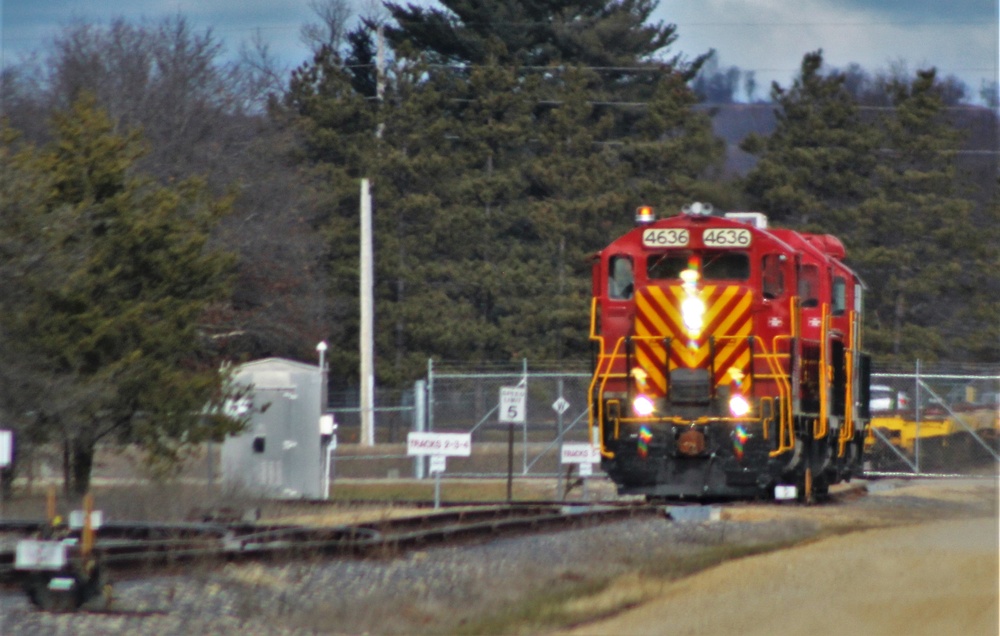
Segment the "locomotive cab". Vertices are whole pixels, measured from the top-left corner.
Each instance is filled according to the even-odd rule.
[[[808,494],[860,471],[861,421],[855,412],[859,387],[858,363],[860,283],[840,261],[844,250],[836,239],[768,229],[766,218],[760,213],[712,214],[710,208],[694,205],[675,217],[654,221],[649,208],[639,208],[636,228],[610,244],[594,261],[591,337],[596,346],[591,392],[591,437],[600,446],[604,467],[623,493],[662,497],[722,498],[772,496],[779,485],[782,493]]]

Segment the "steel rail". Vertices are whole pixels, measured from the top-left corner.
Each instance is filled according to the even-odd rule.
[[[256,558],[296,558],[316,554],[360,557],[401,552],[418,546],[453,542],[520,532],[532,532],[562,526],[590,523],[656,513],[662,507],[640,504],[578,507],[574,505],[504,506],[470,510],[459,510],[333,527],[316,527],[292,525],[216,524],[106,524],[99,529],[95,548],[103,567],[122,575],[148,573],[151,567],[170,568],[202,559],[208,562],[231,561]],[[13,551],[1,551],[0,556],[0,582],[15,582],[22,574],[14,569]],[[31,531],[31,524],[22,524],[18,528]]]

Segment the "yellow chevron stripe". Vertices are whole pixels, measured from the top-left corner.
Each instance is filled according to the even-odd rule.
[[[706,365],[709,354],[707,341],[694,350],[688,348],[686,336],[682,329],[683,319],[679,308],[687,293],[681,286],[673,286],[666,289],[651,287],[637,295],[636,335],[642,337],[670,336],[672,357],[685,367],[694,368]],[[751,333],[751,322],[748,317],[752,302],[752,294],[735,286],[720,288],[714,284],[702,288],[699,295],[706,303],[705,324],[710,325],[721,318],[721,322],[708,334],[728,337],[717,352],[717,361],[727,360],[741,346],[738,356],[725,367],[717,370],[717,384],[729,383],[728,369],[734,366],[746,372],[751,361],[750,349],[743,340],[735,340],[728,338],[733,336],[744,338]],[[658,340],[645,340],[636,349],[636,362],[647,372],[650,388],[660,393],[665,390],[666,378],[662,371],[665,352],[662,343]],[[672,369],[678,364],[667,360]],[[708,300],[717,293],[717,297],[709,304]],[[737,303],[727,313],[727,309],[733,302]]]
[[[685,339],[678,338],[672,342],[672,347],[678,354],[685,367],[692,368],[698,366],[697,356],[699,350],[694,350],[689,347]]]
[[[686,294],[681,287],[670,287],[671,298],[669,303],[664,306],[664,311],[675,324],[679,325],[683,325],[683,319],[680,310],[681,303]]]
[[[746,321],[737,334],[729,332],[738,321],[744,320],[750,309],[752,299],[750,293],[745,293],[733,310],[719,327],[716,333],[727,335],[734,335],[747,336],[750,332],[750,321]],[[735,294],[725,294],[727,302]],[[721,300],[715,306],[720,307],[724,305]],[[739,288],[729,288],[735,292]]]
[[[666,385],[666,380],[665,375],[662,371],[662,367],[660,363],[657,359],[649,357],[643,349],[637,349],[636,360],[638,364],[647,374],[647,383],[655,394],[661,395],[665,393]],[[654,347],[654,354],[656,348],[662,353],[662,347]]]
[[[649,331],[645,324],[637,319],[636,330],[637,335],[644,336],[665,334],[669,333],[669,329],[666,323],[659,318],[656,307],[666,308],[669,309],[671,304],[661,289],[657,288],[651,288],[647,290],[650,298],[647,298],[647,294],[639,294],[637,301],[637,312],[653,325],[653,331]]]

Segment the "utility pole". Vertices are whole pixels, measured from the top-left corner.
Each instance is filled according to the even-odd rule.
[[[359,443],[368,446],[374,445],[374,362],[373,321],[373,263],[372,240],[372,204],[368,178],[361,180],[361,224],[360,311],[360,399],[361,433]]]
[[[361,428],[359,441],[361,445],[373,446],[375,442],[374,377],[374,354],[373,239],[372,202],[369,179],[363,178],[361,182],[360,244],[360,404]],[[377,68],[377,98],[380,109],[383,100],[384,92],[384,67],[385,63],[383,26],[379,25],[378,29]],[[376,131],[376,139],[381,139],[385,123],[379,122]]]
[[[383,104],[385,88],[385,65],[384,26],[380,23],[377,30],[376,78],[376,95],[378,107],[380,112]],[[384,122],[380,121],[377,126],[376,133],[376,138],[381,140],[384,129]]]

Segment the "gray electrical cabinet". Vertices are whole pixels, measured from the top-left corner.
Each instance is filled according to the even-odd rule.
[[[252,387],[244,408],[250,417],[250,424],[244,432],[225,441],[222,448],[222,477],[224,482],[259,496],[290,498],[326,498],[328,447],[331,442],[331,430],[321,431],[321,416],[325,408],[325,374],[320,367],[278,358],[268,358],[240,365],[234,374],[236,383]]]

